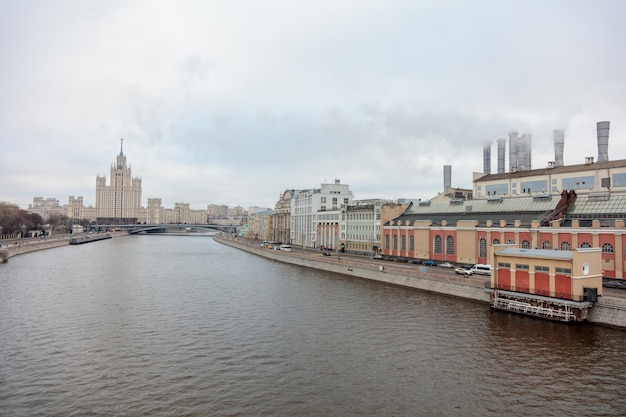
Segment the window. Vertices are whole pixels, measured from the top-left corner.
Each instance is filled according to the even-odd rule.
[[[614,253],[614,249],[613,245],[612,245],[608,243],[604,243],[602,247],[602,253]]]
[[[405,251],[406,249],[406,236],[402,236],[401,239],[401,250]]]
[[[321,197],[321,203],[324,204],[326,203],[326,197]]]
[[[385,235],[385,249],[389,250],[388,249],[390,248],[390,239],[389,235]]]
[[[587,176],[583,177],[564,178],[562,181],[562,188],[570,190],[583,189],[588,189],[594,187],[594,180],[595,180],[594,176]]]
[[[414,251],[415,250],[414,247],[414,236],[410,236],[409,243],[409,249],[410,251]]]
[[[547,189],[547,181],[543,180],[540,180],[536,181],[522,181],[521,183],[521,187],[525,189],[528,192],[545,192]]]
[[[455,253],[454,242],[454,237],[452,236],[447,236],[446,239],[446,254],[451,255],[452,255]]]
[[[548,241],[544,241],[542,244],[542,249],[552,249],[551,243]]]
[[[626,186],[626,173],[621,173],[617,174],[613,174],[613,186],[616,187],[621,187]]]
[[[512,239],[507,239],[507,242],[505,243],[510,244],[514,244],[514,240]]]
[[[554,269],[557,274],[571,274],[571,269],[569,268],[563,268],[558,267]]]
[[[479,241],[479,257],[481,257],[483,258],[487,256],[486,240],[483,238],[482,237]]]
[[[442,240],[441,236],[437,235],[434,238],[434,253],[439,254],[443,253],[442,252]]]
[[[516,270],[529,270],[529,265],[527,264],[515,264]]]
[[[499,268],[508,268],[506,269],[510,268],[510,263],[507,263],[499,262],[498,265]]]
[[[549,272],[549,267],[545,266],[535,266],[535,271],[538,272]]]
[[[561,243],[560,248],[562,250],[571,250],[571,246],[569,242],[564,241],[564,242]]]
[[[530,249],[530,242],[526,240],[523,240],[521,244],[521,248],[526,249]]]
[[[501,243],[500,242],[499,239],[494,239],[492,242],[493,245],[497,245]]]
[[[397,235],[394,235],[393,238],[393,249],[396,250],[398,249],[398,240]]]
[[[586,242],[582,242],[580,245],[580,248],[590,248],[591,246],[590,244]]]

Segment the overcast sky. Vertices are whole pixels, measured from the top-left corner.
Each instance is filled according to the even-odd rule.
[[[472,172],[483,172],[483,145],[514,131],[532,134],[532,168],[541,168],[554,159],[552,130],[565,129],[565,165],[583,163],[586,156],[597,156],[596,121],[610,120],[609,159],[626,159],[626,55],[624,51],[626,2],[561,0],[491,1],[400,0],[126,1],[0,0],[0,199],[27,208],[35,196],[52,197],[67,205],[69,195],[83,196],[85,205],[95,205],[96,175],[107,175],[124,139],[124,152],[134,175],[143,179],[142,206],[151,198],[161,198],[166,208],[183,201],[200,210],[211,204],[272,207],[285,189],[317,188],[338,178],[353,191],[355,198],[431,198],[443,190],[443,165],[452,165],[452,186],[472,188]],[[492,151],[492,173],[496,173],[496,147]]]

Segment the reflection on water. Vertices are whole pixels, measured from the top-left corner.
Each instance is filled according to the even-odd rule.
[[[0,268],[0,414],[15,416],[50,415],[87,416],[307,416],[419,415],[424,416],[561,416],[566,415],[613,416],[626,415],[626,366],[623,357],[626,344],[626,332],[586,325],[567,325],[491,311],[484,305],[272,262],[219,244],[208,237],[200,236],[134,236],[35,253],[14,258]]]

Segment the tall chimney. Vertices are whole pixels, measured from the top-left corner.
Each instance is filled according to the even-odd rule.
[[[553,130],[554,149],[555,157],[555,166],[558,167],[564,166],[563,158],[564,146],[564,129]]]
[[[491,174],[491,142],[486,142],[485,144],[484,142],[483,153],[483,172],[486,174]]]
[[[511,172],[514,166],[517,169],[518,162],[517,160],[518,144],[518,133],[515,131],[509,133],[509,162],[510,170]]]
[[[497,174],[501,174],[505,173],[505,158],[506,152],[505,148],[506,144],[506,139],[498,139],[497,142]]]
[[[532,134],[526,133],[517,139],[517,163],[519,171],[526,170],[531,170],[531,142]]]
[[[603,121],[601,122],[597,122],[597,135],[598,157],[597,162],[605,162],[609,161],[608,154],[608,147],[609,133],[610,121]]]
[[[444,165],[444,193],[446,193],[451,187],[451,165]]]

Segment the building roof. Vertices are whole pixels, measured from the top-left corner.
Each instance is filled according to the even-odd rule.
[[[436,224],[442,224],[443,219],[449,224],[455,224],[459,221],[478,221],[479,225],[483,225],[489,220],[496,222],[504,219],[508,226],[512,226],[515,220],[519,220],[523,226],[530,226],[531,222],[540,218],[553,211],[560,200],[546,195],[545,197],[494,198],[477,200],[453,200],[449,202],[424,202],[414,203],[400,216],[393,220],[414,222],[420,220],[429,220]]]
[[[605,169],[621,168],[626,167],[626,160],[620,160],[601,162],[586,164],[571,165],[549,168],[548,167],[544,168],[496,174],[487,174],[475,179],[474,182],[496,181],[497,180],[534,176],[562,174],[590,171]]]
[[[573,260],[573,252],[566,250],[558,250],[536,249],[526,249],[515,247],[506,247],[496,251],[496,255],[504,255],[526,257],[542,258],[562,260]]]

